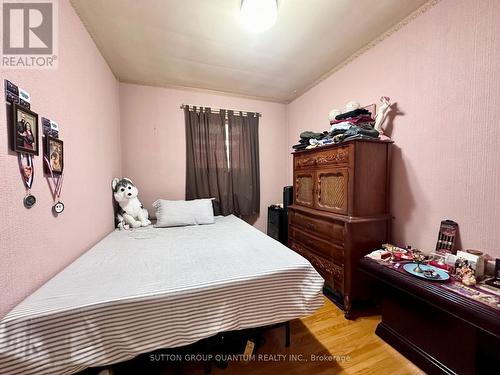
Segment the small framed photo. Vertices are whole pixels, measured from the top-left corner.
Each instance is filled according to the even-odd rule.
[[[365,106],[362,108],[369,110],[371,114],[371,118],[374,119],[375,119],[376,115],[376,104],[372,104]]]
[[[46,143],[44,153],[49,163],[51,168],[54,175],[61,175],[63,171],[64,165],[64,158],[63,141],[59,139],[55,138],[51,136],[46,136]],[[50,171],[45,162],[44,164],[46,173],[50,175]]]
[[[30,110],[22,106],[17,103],[13,103],[13,114],[12,145],[13,152],[27,153],[35,155],[39,155],[38,126],[38,115]]]

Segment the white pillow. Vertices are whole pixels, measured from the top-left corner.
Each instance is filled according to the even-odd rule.
[[[198,199],[185,201],[183,200],[176,200],[178,201],[158,199],[153,204],[153,206],[156,210],[156,215],[157,221],[154,227],[166,227],[181,226],[203,224],[211,224],[215,223],[212,203],[212,199]]]

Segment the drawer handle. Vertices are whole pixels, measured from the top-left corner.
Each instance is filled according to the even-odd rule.
[[[307,223],[306,226],[306,228],[311,229],[309,230],[314,230],[315,229],[315,225],[311,223]]]

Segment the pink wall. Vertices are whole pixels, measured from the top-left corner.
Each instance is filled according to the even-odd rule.
[[[35,157],[35,178],[32,191],[39,201],[30,211],[24,208],[22,202],[25,192],[18,168],[16,155],[10,151],[8,146],[5,106],[0,106],[0,117],[2,121],[0,128],[0,211],[2,217],[0,235],[0,317],[114,228],[110,184],[112,177],[120,174],[120,145],[118,84],[68,1],[59,1],[59,67],[55,71],[27,70],[21,71],[1,70],[2,86],[4,78],[9,79],[32,94],[32,110],[43,116],[56,120],[59,124],[65,149],[65,175],[62,199],[66,204],[65,212],[55,219],[51,212],[52,200],[47,181],[42,175],[42,158]]]
[[[265,232],[267,217],[267,205],[282,201],[282,189],[286,182],[287,164],[286,129],[285,105],[274,103],[193,91],[159,88],[127,84],[120,84],[120,92],[123,158],[122,165],[123,174],[130,177],[139,187],[141,201],[151,214],[155,213],[150,205],[158,198],[171,199],[185,199],[185,135],[184,114],[180,108],[181,104],[203,105],[218,108],[237,109],[262,112],[259,127],[261,200],[260,216],[254,225]]]
[[[185,144],[183,112],[178,108],[182,103],[262,112],[260,127],[261,177],[261,215],[255,226],[265,231],[267,205],[281,201],[282,186],[291,182],[290,146],[295,143],[301,130],[326,130],[328,111],[353,99],[367,104],[377,101],[380,95],[389,95],[397,104],[400,114],[395,117],[389,131],[395,141],[392,171],[392,207],[395,241],[430,250],[434,247],[438,225],[442,218],[452,218],[459,222],[463,248],[477,248],[499,257],[500,187],[500,128],[496,123],[500,115],[500,1],[443,0],[424,14],[288,105],[199,92],[118,84],[70,5],[65,1],[59,1],[59,68],[53,71],[31,70],[20,71],[2,70],[2,78],[7,78],[31,93],[33,111],[59,122],[65,146],[65,177],[63,200],[66,204],[65,212],[57,218],[52,217],[50,192],[46,179],[42,177],[41,157],[35,158],[36,178],[32,191],[39,200],[30,211],[21,206],[24,192],[15,155],[9,151],[5,120],[0,129],[0,209],[3,217],[0,233],[0,317],[29,294],[113,229],[113,216],[109,183],[113,176],[128,175],[138,184],[143,202],[152,213],[151,204],[156,198],[184,199],[185,184]],[[5,107],[1,107],[0,118],[6,119]]]
[[[388,95],[402,113],[395,117],[390,131],[395,142],[392,169],[392,213],[395,217],[393,228],[394,242],[405,243],[430,251],[435,247],[439,222],[446,217],[459,222],[462,248],[476,248],[500,257],[500,232],[497,227],[500,220],[500,128],[498,122],[500,112],[500,1],[494,0],[469,1],[465,0],[443,0],[409,24],[292,102],[287,109],[289,120],[289,147],[296,142],[302,130],[323,130],[328,128],[327,114],[331,108],[342,108],[347,101],[354,99],[366,104],[376,102],[381,95]],[[289,158],[288,181],[291,182],[291,162]]]

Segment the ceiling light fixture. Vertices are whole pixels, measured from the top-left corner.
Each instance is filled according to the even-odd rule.
[[[240,17],[241,21],[245,28],[252,32],[256,32],[256,33],[265,31],[271,28],[275,23],[277,19],[278,7],[277,0],[242,0],[241,2]]]

